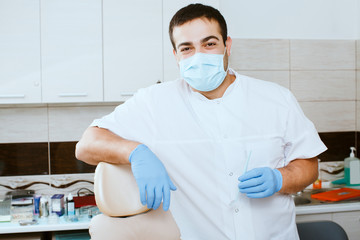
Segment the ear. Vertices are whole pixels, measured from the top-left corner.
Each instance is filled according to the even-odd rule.
[[[177,53],[175,49],[173,49],[173,54],[175,58],[176,62],[179,68],[179,63],[178,58],[176,53]]]
[[[232,40],[230,36],[228,36],[226,41],[227,55],[230,56],[231,52]]]

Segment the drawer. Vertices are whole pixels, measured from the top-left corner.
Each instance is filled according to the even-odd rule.
[[[297,223],[306,222],[314,221],[327,220],[332,220],[332,213],[324,213],[322,214],[313,214],[297,215],[296,217],[296,221]]]

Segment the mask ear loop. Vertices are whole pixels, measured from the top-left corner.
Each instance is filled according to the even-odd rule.
[[[227,73],[229,69],[229,62],[227,62],[227,70],[226,68],[225,73]],[[227,48],[225,44],[225,49],[223,55],[224,58],[226,53]]]

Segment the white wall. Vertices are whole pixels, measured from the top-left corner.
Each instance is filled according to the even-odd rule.
[[[227,21],[229,30],[229,35],[233,38],[246,38],[289,39],[360,39],[360,0],[269,0],[236,0],[220,0],[220,9]]]
[[[175,79],[179,77],[179,72],[172,50],[168,34],[168,28],[169,22],[174,13],[182,7],[195,2],[199,2],[218,8],[224,16],[228,25],[229,34],[233,39],[237,38],[244,39],[331,39],[343,39],[347,40],[360,39],[360,0],[196,0],[163,0],[163,36],[164,80],[166,81]]]
[[[357,19],[356,23],[357,21],[357,27],[356,25],[357,29],[357,38],[360,39],[360,0],[357,0]]]

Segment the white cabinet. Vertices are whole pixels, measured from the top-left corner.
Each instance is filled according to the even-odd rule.
[[[342,212],[333,212],[313,214],[297,214],[296,218],[296,222],[299,223],[303,222],[320,221],[327,220],[335,222],[339,224],[344,229],[347,234],[349,238],[349,240],[356,240],[360,239],[360,211],[344,211]]]
[[[103,30],[104,52],[104,101],[124,101],[140,88],[148,86],[162,80],[162,68],[163,64],[162,57],[162,0],[154,0],[150,1],[146,0],[123,1],[113,0],[103,0]]]
[[[103,100],[102,63],[102,25],[101,0],[41,0],[41,45],[42,67],[42,90],[43,102],[90,102]]]
[[[333,216],[333,221],[337,223],[343,227],[347,234],[349,238],[349,240],[356,240],[360,239],[360,211],[354,211],[352,212],[346,212],[334,213]]]
[[[40,53],[39,0],[0,0],[0,103],[32,103],[41,102],[40,57]]]
[[[174,13],[182,7],[195,1],[136,0],[132,1],[100,0],[0,0],[0,103],[32,103],[124,101],[140,88],[149,86],[163,80],[173,80],[179,76],[179,71],[172,50],[168,34],[168,28],[169,22]],[[219,7],[219,0],[202,0],[203,3]]]

